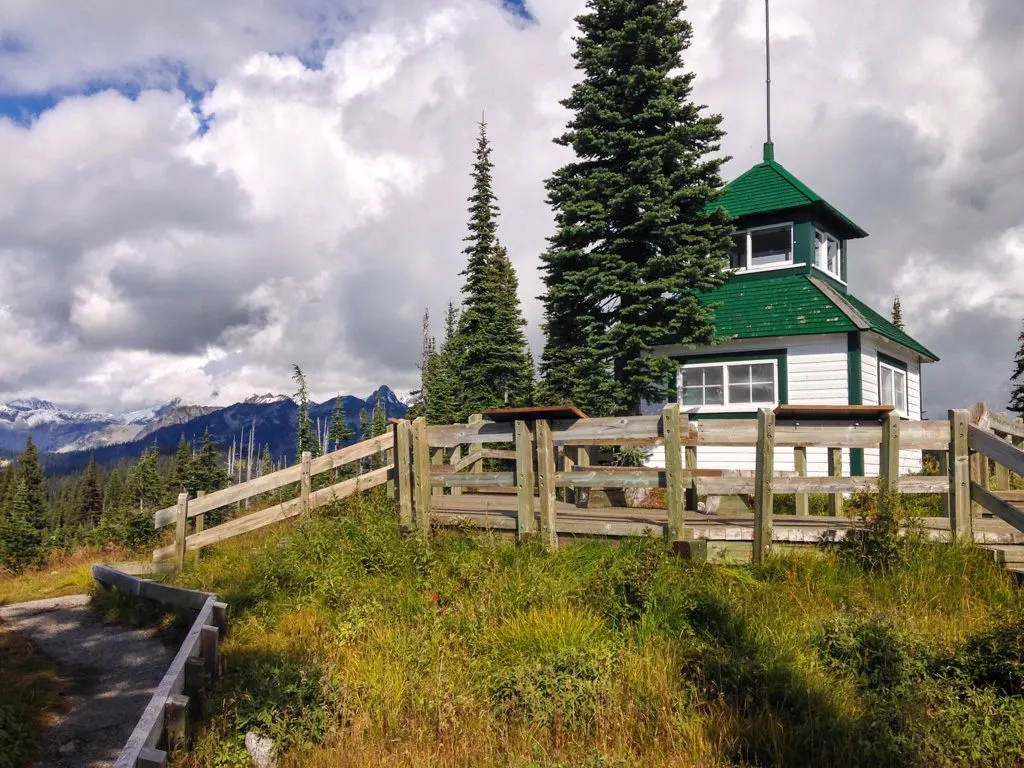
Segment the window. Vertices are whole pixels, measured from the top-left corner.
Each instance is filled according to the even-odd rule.
[[[777,267],[793,263],[793,224],[783,224],[748,229],[733,234],[733,247],[730,257],[730,267],[739,270]]]
[[[775,361],[753,361],[753,362],[696,364],[683,366],[681,377],[681,401],[684,406],[722,406],[775,404],[776,400],[777,384],[777,365]]]
[[[907,413],[907,374],[905,370],[880,361],[879,366],[879,402],[883,405],[892,405],[899,414],[906,417]]]
[[[815,229],[815,263],[817,267],[839,279],[842,279],[842,257],[840,240],[820,230]]]

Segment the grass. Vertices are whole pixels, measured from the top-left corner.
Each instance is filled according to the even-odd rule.
[[[179,582],[218,593],[232,608],[232,632],[224,647],[229,667],[192,755],[177,757],[180,766],[247,766],[243,738],[250,729],[269,735],[280,745],[283,766],[812,766],[1014,766],[1024,755],[1024,631],[1021,593],[1009,576],[973,547],[908,543],[899,566],[873,572],[841,553],[779,555],[761,567],[700,566],[673,557],[659,540],[582,541],[552,554],[484,534],[450,531],[432,538],[429,548],[398,533],[390,503],[379,495],[356,499],[304,521],[229,542],[195,560]]]
[[[102,548],[79,548],[72,552],[53,552],[44,566],[28,570],[18,576],[0,571],[0,604],[9,604],[89,592],[92,584],[91,565],[100,562],[116,562],[132,558],[120,548],[108,547]]]

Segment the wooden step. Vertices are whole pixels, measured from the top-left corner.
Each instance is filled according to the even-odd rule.
[[[991,545],[986,547],[991,553],[995,562],[1002,564],[1024,564],[1024,546],[1018,545]]]

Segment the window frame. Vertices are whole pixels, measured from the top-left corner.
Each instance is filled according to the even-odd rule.
[[[785,370],[784,357],[776,354],[769,357],[737,357],[733,359],[723,359],[719,358],[703,360],[696,358],[693,362],[679,361],[677,377],[677,401],[685,412],[702,413],[722,413],[748,411],[754,411],[763,407],[773,407],[785,401],[781,378]],[[774,397],[772,401],[729,403],[729,382],[728,367],[736,365],[757,365],[768,364],[772,366],[773,386]],[[723,404],[719,405],[688,405],[684,403],[683,390],[683,370],[703,369],[717,367],[722,369]]]
[[[844,241],[816,224],[813,228],[814,235],[813,258],[813,266],[832,278],[845,283],[843,276],[843,269],[845,257]],[[837,271],[833,272],[827,268],[828,258],[827,250],[829,240],[835,241],[838,258]],[[824,237],[824,242],[819,245],[818,238],[819,234]],[[820,246],[824,246],[824,254],[822,254]]]
[[[898,360],[878,355],[877,360],[877,395],[879,405],[892,405],[895,412],[902,417],[910,419],[909,390],[909,373],[907,364]],[[893,384],[890,394],[893,401],[897,399],[895,395],[896,389],[896,374],[903,375],[903,395],[905,407],[901,410],[896,402],[886,402],[883,398],[882,373],[883,367],[893,374]]]
[[[775,223],[755,226],[736,230],[730,234],[730,238],[734,238],[740,235],[744,236],[746,244],[746,252],[743,261],[744,266],[733,268],[730,264],[730,269],[735,273],[758,272],[792,268],[796,265],[796,223],[792,221],[783,221]],[[765,230],[780,229],[788,226],[790,233],[790,243],[789,258],[784,262],[755,266],[751,264],[752,252],[751,233]]]

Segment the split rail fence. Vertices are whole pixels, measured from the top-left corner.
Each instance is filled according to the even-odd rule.
[[[1014,504],[1024,501],[1024,492],[1009,490],[1010,474],[1024,475],[1024,422],[990,412],[981,403],[968,410],[952,410],[945,420],[906,420],[891,412],[873,420],[839,423],[787,420],[776,423],[776,412],[763,408],[754,419],[691,421],[677,404],[668,404],[660,415],[649,416],[491,421],[476,415],[466,424],[428,426],[423,419],[395,421],[388,433],[315,459],[304,455],[300,464],[196,499],[180,496],[177,506],[156,512],[155,526],[176,525],[176,543],[155,550],[154,561],[182,568],[186,553],[308,512],[316,507],[386,483],[392,484],[401,527],[428,537],[432,526],[456,516],[457,500],[437,498],[445,494],[515,494],[515,529],[519,539],[538,535],[550,549],[558,546],[559,490],[566,501],[577,500],[586,489],[664,488],[667,525],[660,527],[671,541],[687,541],[686,511],[697,512],[697,496],[753,495],[754,561],[763,560],[771,545],[775,494],[795,494],[797,517],[808,515],[808,494],[828,494],[830,515],[840,515],[845,493],[881,493],[882,504],[893,494],[940,494],[953,536],[972,537],[972,519],[989,512],[1024,533],[1024,513]],[[747,476],[728,476],[720,471],[697,468],[697,453],[703,446],[755,447],[755,470]],[[203,516],[212,511],[298,482],[298,497],[204,530]],[[665,468],[592,466],[596,449],[665,446]],[[379,453],[391,458],[385,466],[314,492],[311,478]],[[841,456],[844,449],[879,449],[879,477],[843,477]],[[940,476],[900,475],[900,449],[931,451],[940,457]],[[612,508],[598,530],[579,531],[621,537],[659,526],[615,520]],[[827,448],[829,476],[807,476],[807,449]],[[781,473],[774,469],[776,448],[794,448],[795,472]],[[989,489],[989,462],[995,466],[994,487]]]

